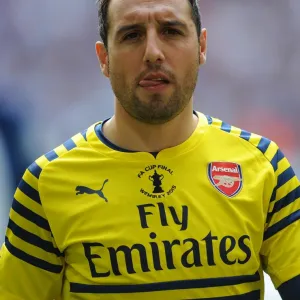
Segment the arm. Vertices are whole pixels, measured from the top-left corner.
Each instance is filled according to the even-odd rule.
[[[52,300],[60,295],[62,284],[64,257],[57,247],[53,236],[39,196],[38,187],[38,178],[37,174],[40,174],[41,169],[34,163],[25,173],[16,191],[11,209],[5,238],[5,242],[1,249],[0,266],[0,294],[3,299],[16,300],[23,300],[27,299],[36,300]]]
[[[288,281],[279,286],[278,290],[283,300],[295,300],[299,299],[300,291],[300,275],[299,275]]]
[[[300,183],[288,161],[278,148],[273,151],[276,155],[270,160],[273,168],[276,186],[275,186],[270,200],[262,246],[261,251],[261,257],[265,271],[269,274],[275,286],[278,290],[284,300],[291,300],[298,299],[300,294]],[[274,143],[273,147],[277,147]]]

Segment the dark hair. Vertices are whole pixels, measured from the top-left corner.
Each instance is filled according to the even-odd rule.
[[[100,37],[106,49],[107,49],[108,39],[108,28],[109,30],[108,12],[109,8],[110,0],[97,0],[98,7],[98,11],[99,31]],[[198,0],[188,0],[191,6],[192,10],[192,17],[196,27],[198,39],[200,37],[202,24],[201,26],[201,16],[199,7],[198,2]]]

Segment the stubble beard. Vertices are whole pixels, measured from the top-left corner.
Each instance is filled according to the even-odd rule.
[[[163,124],[172,120],[182,112],[190,102],[195,89],[198,77],[198,65],[196,60],[189,72],[185,75],[184,80],[180,86],[173,75],[169,74],[172,78],[173,92],[166,100],[164,95],[158,93],[153,94],[143,101],[137,94],[138,84],[138,80],[130,86],[126,83],[125,77],[120,74],[114,72],[113,68],[110,68],[110,79],[113,91],[117,99],[126,112],[133,118],[141,122],[149,124]],[[154,71],[159,71],[156,67]]]

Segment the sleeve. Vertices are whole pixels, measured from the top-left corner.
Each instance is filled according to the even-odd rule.
[[[10,209],[9,221],[6,232],[5,241],[0,251],[0,291],[1,299],[14,300],[50,300],[57,299],[61,292],[64,264],[64,256],[57,247],[41,202],[38,190],[38,178],[41,171],[40,167],[35,163],[26,170],[21,180],[15,193],[11,210]]]
[[[275,179],[275,186],[269,203],[268,214],[267,214],[262,246],[261,251],[261,258],[264,269],[270,276],[276,289],[284,283],[300,275],[300,183],[295,173],[287,159],[277,146],[277,152],[271,160],[271,164],[273,168]]]
[[[297,300],[299,299],[300,291],[300,275],[299,275],[288,281],[279,286],[278,290],[283,300]]]

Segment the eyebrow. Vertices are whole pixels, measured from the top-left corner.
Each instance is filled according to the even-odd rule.
[[[136,23],[127,25],[120,26],[117,30],[116,35],[119,36],[123,33],[124,33],[131,30],[140,28],[145,26],[145,23]],[[184,23],[180,21],[176,20],[171,20],[167,21],[158,21],[158,22],[160,25],[161,26],[180,27],[184,29],[187,29],[187,25]]]

